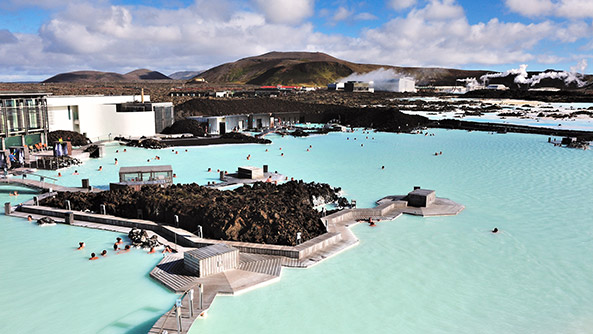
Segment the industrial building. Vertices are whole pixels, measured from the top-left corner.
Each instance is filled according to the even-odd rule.
[[[175,122],[172,102],[156,103],[148,102],[151,97],[142,95],[120,96],[97,96],[47,96],[47,107],[49,131],[62,130],[68,130],[85,134],[91,141],[110,139],[117,136],[131,137],[150,136],[154,135]]]
[[[402,77],[394,79],[379,81],[375,82],[375,90],[379,91],[383,91],[405,93],[407,92],[412,93],[416,93],[415,79],[408,77]]]
[[[331,83],[327,85],[327,89],[331,91],[344,91],[345,85],[346,84],[342,82],[338,82],[336,83]]]
[[[1,149],[5,150],[11,147],[21,147],[34,145],[40,143],[47,144],[47,136],[49,128],[48,123],[47,93],[2,92],[0,95],[0,129]]]
[[[372,81],[368,82],[356,81],[349,81],[344,84],[344,91],[349,92],[367,92],[374,93],[373,83]]]

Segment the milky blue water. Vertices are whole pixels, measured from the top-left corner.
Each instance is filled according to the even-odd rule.
[[[425,218],[405,216],[372,228],[362,224],[353,228],[361,244],[308,270],[283,269],[281,282],[238,296],[216,298],[207,318],[196,322],[191,333],[223,333],[239,331],[243,333],[361,333],[588,333],[593,326],[593,222],[590,202],[593,197],[593,179],[590,174],[593,152],[559,148],[547,143],[547,137],[518,134],[493,135],[477,132],[434,130],[435,136],[378,133],[364,134],[360,130],[356,133],[340,133],[304,138],[271,136],[272,145],[234,145],[185,148],[146,150],[109,146],[105,159],[88,161],[84,165],[61,171],[60,184],[79,185],[81,178],[88,177],[94,186],[105,186],[116,179],[119,166],[172,163],[179,183],[216,181],[218,173],[207,172],[208,168],[233,171],[240,165],[269,165],[271,169],[295,178],[341,186],[348,197],[358,201],[359,206],[370,207],[382,196],[407,193],[416,185],[436,190],[438,195],[464,204],[467,208],[456,217]],[[73,270],[84,273],[94,266],[70,249],[82,236],[77,236],[52,247],[69,249],[54,261],[71,263]],[[125,304],[120,290],[111,291],[110,276],[96,274],[102,278],[90,285],[102,287],[100,293],[106,305]],[[16,226],[13,235],[28,232],[27,223],[0,218],[2,225]],[[147,267],[144,273],[130,274],[136,283],[151,283],[146,277]],[[163,297],[163,302],[153,308],[168,309],[171,300]],[[22,239],[45,240],[44,234]],[[489,232],[494,226],[502,230],[497,235]],[[61,322],[71,321],[72,316],[63,315]],[[162,160],[145,162],[158,154]],[[96,231],[76,229],[93,236]],[[46,232],[44,228],[29,227],[34,231]],[[138,260],[148,258],[138,252]],[[81,175],[71,175],[76,168]],[[30,253],[24,259],[35,258]]]
[[[128,253],[119,255],[112,252],[112,246],[117,237],[128,238],[122,234],[61,225],[42,227],[19,218],[0,216],[0,242],[2,246],[0,253],[0,333],[146,333],[157,319],[173,305],[176,296],[152,281],[148,274],[160,259],[160,254],[148,254],[144,251],[134,249]],[[24,188],[0,187],[0,199],[3,203],[9,201],[13,203],[30,199],[35,194]],[[100,253],[104,249],[108,251],[107,257],[94,261],[88,261],[90,252]],[[79,241],[87,243],[85,249],[76,251]],[[19,194],[18,198],[8,195],[16,189]]]

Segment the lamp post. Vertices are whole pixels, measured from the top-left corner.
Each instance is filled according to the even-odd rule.
[[[177,230],[175,230],[174,233],[175,246],[175,250],[177,250]],[[174,217],[177,229],[179,226],[179,219],[178,215],[174,215]]]

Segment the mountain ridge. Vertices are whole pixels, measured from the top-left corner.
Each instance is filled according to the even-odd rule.
[[[172,80],[171,78],[157,71],[153,71],[148,69],[139,69],[123,74],[112,72],[108,72],[88,70],[76,71],[57,74],[41,82],[44,83],[65,83],[88,82],[127,82],[142,81],[165,80]]]

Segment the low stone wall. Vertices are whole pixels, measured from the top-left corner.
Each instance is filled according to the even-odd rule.
[[[155,222],[136,219],[128,219],[90,213],[38,206],[23,205],[19,210],[23,212],[41,215],[61,218],[65,218],[67,212],[73,212],[75,220],[91,222],[110,225],[144,229],[152,231],[171,241],[175,240],[180,246],[197,248],[220,243],[223,243],[234,247],[245,253],[281,256],[297,259],[302,259],[321,249],[341,241],[341,235],[338,233],[327,233],[307,241],[295,247],[288,246],[261,244],[242,242],[207,239],[200,238],[193,234],[182,229],[170,226],[161,225]]]

